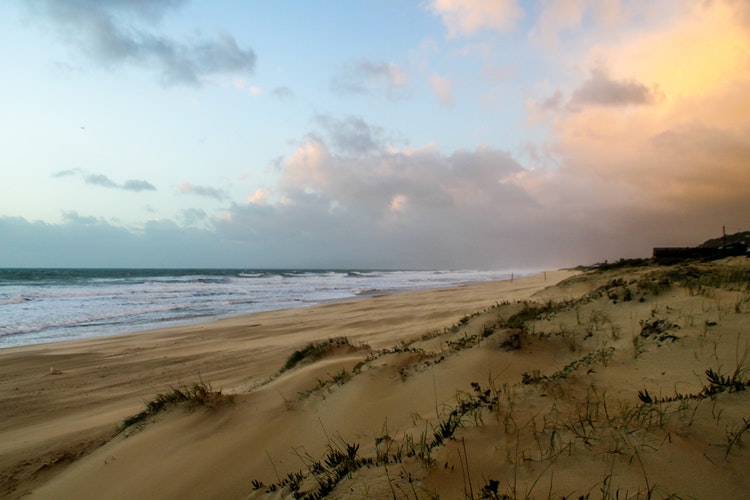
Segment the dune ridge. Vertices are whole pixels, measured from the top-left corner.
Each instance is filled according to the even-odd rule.
[[[747,492],[750,454],[743,444],[750,426],[749,363],[750,266],[745,258],[706,263],[612,267],[588,272],[555,271],[520,280],[371,298],[301,310],[283,311],[135,335],[0,351],[0,390],[5,394],[0,435],[0,484],[3,497],[67,498],[93,496],[100,498],[590,498],[739,498]],[[159,394],[167,399],[153,411],[126,426],[126,419],[143,411]]]

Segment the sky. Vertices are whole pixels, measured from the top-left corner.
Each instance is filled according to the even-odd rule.
[[[248,2],[238,0],[15,0],[0,2],[0,176],[0,267],[235,267],[252,268],[539,269],[650,256],[652,247],[693,245],[713,237],[750,228],[750,3],[744,0],[355,0]]]

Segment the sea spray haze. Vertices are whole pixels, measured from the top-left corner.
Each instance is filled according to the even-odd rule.
[[[314,305],[325,301],[346,299],[364,295],[443,287],[509,278],[512,273],[501,271],[391,271],[315,270],[160,269],[0,269],[0,348],[132,332],[257,312]]]

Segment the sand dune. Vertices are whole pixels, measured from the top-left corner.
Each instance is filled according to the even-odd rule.
[[[748,372],[750,295],[747,258],[683,267],[622,268],[580,274],[563,270],[520,280],[371,298],[304,309],[280,311],[155,332],[0,351],[0,422],[0,495],[4,497],[71,498],[280,498],[326,494],[331,498],[580,498],[682,497],[743,498],[749,487],[750,454],[743,446],[750,423]],[[193,384],[208,391],[148,414],[125,428],[122,421],[144,410],[146,402]]]

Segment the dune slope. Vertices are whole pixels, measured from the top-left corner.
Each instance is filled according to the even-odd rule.
[[[20,393],[3,411],[12,428],[1,432],[4,496],[128,498],[318,498],[641,498],[741,498],[749,487],[750,452],[744,447],[750,428],[750,266],[745,258],[710,263],[616,268],[579,274],[561,273],[519,281],[383,297],[302,310],[257,315],[207,325],[104,340],[3,352],[2,390]],[[160,408],[125,427],[122,419],[144,410],[144,402],[193,383],[207,391]],[[39,374],[51,359],[63,373]]]

